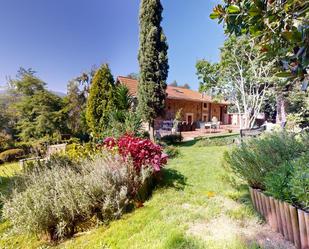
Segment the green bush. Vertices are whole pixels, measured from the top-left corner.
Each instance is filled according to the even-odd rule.
[[[238,136],[226,136],[228,137],[208,138],[204,138],[200,139],[196,142],[195,146],[199,147],[212,146],[222,146],[234,144]]]
[[[80,158],[73,158],[67,155],[63,154],[52,154],[48,160],[42,159],[36,160],[26,161],[23,166],[23,172],[26,173],[36,172],[40,172],[43,170],[51,169],[56,165],[57,167],[74,169],[77,171],[79,171],[81,160]]]
[[[0,161],[5,162],[10,162],[15,161],[23,157],[24,155],[24,150],[20,149],[9,149],[11,150],[7,150],[1,153],[0,154]]]
[[[171,145],[169,146],[168,146],[164,148],[164,152],[168,155],[169,158],[174,158],[180,155],[180,151],[179,148]]]
[[[293,170],[293,166],[292,162],[285,162],[280,165],[273,171],[269,172],[266,174],[264,184],[265,182],[265,187],[266,193],[276,198],[276,199],[285,200],[291,202],[292,197],[291,190],[289,185]]]
[[[43,167],[19,176],[12,194],[4,199],[3,214],[4,218],[10,220],[16,231],[34,233],[38,235],[48,235],[49,240],[56,240],[71,236],[79,229],[81,224],[95,219],[105,223],[117,218],[125,211],[130,202],[139,192],[144,183],[149,177],[151,172],[142,170],[141,174],[137,174],[131,162],[124,162],[118,157],[107,155],[86,161],[73,167],[65,167],[58,161],[54,161],[53,167]]]
[[[87,143],[83,145],[78,143],[73,143],[66,146],[66,154],[69,158],[77,160],[89,158],[87,159],[90,159],[96,156],[99,152],[99,151],[94,143]]]
[[[247,139],[238,146],[225,153],[224,158],[227,163],[233,171],[248,182],[251,187],[256,188],[265,189],[265,185],[264,181],[267,174],[277,169],[282,163],[290,161],[298,157],[309,148],[303,145],[305,140],[290,133],[282,132],[276,133],[268,133],[256,138]]]
[[[175,144],[180,142],[184,139],[183,138],[180,134],[171,134],[169,135],[164,136],[161,138],[161,142],[165,143],[169,145]]]
[[[300,206],[306,210],[309,211],[309,156],[305,155],[302,157],[293,164],[293,170],[289,185],[292,196],[295,200],[296,204]]]

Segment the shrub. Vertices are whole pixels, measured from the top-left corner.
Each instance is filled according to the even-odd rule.
[[[277,199],[289,201],[290,202],[292,198],[291,192],[289,184],[292,174],[293,170],[293,166],[291,162],[285,162],[280,165],[273,171],[267,173],[264,180],[266,192],[267,193]]]
[[[169,145],[175,144],[180,142],[184,139],[183,138],[180,134],[171,134],[169,135],[164,136],[161,138],[161,142],[163,142]]]
[[[70,158],[75,160],[88,159],[94,158],[99,152],[99,151],[93,143],[87,143],[83,145],[82,145],[78,143],[73,143],[66,146],[66,155]]]
[[[180,151],[179,148],[171,145],[166,147],[165,146],[164,152],[167,154],[169,158],[174,158],[180,155]]]
[[[78,229],[80,224],[95,218],[105,223],[117,218],[125,211],[131,199],[135,197],[143,185],[149,175],[143,167],[138,174],[130,161],[125,162],[119,157],[107,155],[104,157],[99,157],[76,166],[75,168],[65,167],[57,162],[51,167],[42,167],[40,170],[32,171],[19,177],[18,183],[22,181],[22,185],[16,184],[12,194],[4,200],[3,217],[10,220],[16,231],[35,233],[39,235],[48,235],[49,239],[54,240],[72,236]]]
[[[125,135],[116,140],[113,138],[109,138],[105,139],[103,145],[110,149],[117,149],[119,153],[125,161],[132,159],[134,166],[138,172],[144,166],[150,166],[155,171],[160,171],[161,167],[163,167],[167,162],[167,155],[162,152],[161,146],[154,144],[151,140],[147,139],[143,139],[135,137],[129,135]]]
[[[289,183],[289,187],[292,195],[295,200],[296,204],[300,206],[306,210],[309,211],[309,155],[305,155],[302,157],[293,164],[293,172]]]
[[[0,154],[0,161],[7,162],[9,162],[17,160],[24,156],[24,150],[20,149],[9,149],[11,150],[7,150],[1,153]]]
[[[0,132],[0,152],[5,151],[3,150],[7,150],[11,148],[12,148],[12,147],[14,143],[11,135],[8,134],[4,132]]]
[[[284,132],[265,134],[257,138],[251,138],[241,143],[239,147],[236,147],[230,151],[225,153],[225,160],[233,171],[247,181],[251,187],[265,189],[264,179],[267,174],[275,170],[283,163],[294,159],[301,155],[301,153],[307,150],[302,139],[297,137],[293,134]]]
[[[67,155],[57,153],[59,154],[52,154],[48,160],[40,159],[39,160],[27,161],[24,163],[23,170],[24,173],[36,172],[38,173],[46,169],[51,169],[56,166],[56,167],[67,168],[75,169],[78,173],[80,165],[81,161],[82,162],[80,158],[74,158],[70,157]]]
[[[235,143],[236,137],[237,136],[229,136],[227,137],[209,138],[203,138],[197,141],[195,145],[195,146],[199,147],[212,146],[220,146],[229,145]]]

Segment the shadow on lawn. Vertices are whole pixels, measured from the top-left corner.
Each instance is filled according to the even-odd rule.
[[[184,188],[187,184],[187,178],[178,171],[174,169],[169,168],[165,168],[162,170],[163,176],[163,177],[162,181],[159,182],[158,187],[159,188],[173,188],[177,190],[183,190]]]

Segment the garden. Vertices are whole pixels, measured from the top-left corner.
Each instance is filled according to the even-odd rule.
[[[224,101],[226,107],[217,110],[237,113],[241,132],[198,137],[184,142],[181,131],[177,131],[181,109],[174,113],[173,131],[165,136],[156,136],[156,122],[166,116],[167,83],[169,66],[167,39],[161,26],[163,7],[160,1],[143,0],[140,5],[139,22],[139,74],[132,74],[127,77],[138,81],[137,93],[133,96],[126,86],[116,81],[108,64],[93,68],[69,81],[65,96],[59,96],[50,90],[33,69],[20,68],[15,78],[9,78],[5,93],[0,96],[0,248],[147,248],[276,249],[309,249],[309,130],[308,1],[254,1],[250,0],[232,1],[226,0],[214,7],[210,17],[223,24],[227,36],[220,50],[220,60],[215,63],[203,59],[196,62],[196,74],[200,82],[198,95],[205,96],[215,102]],[[52,151],[52,145],[63,149]]]

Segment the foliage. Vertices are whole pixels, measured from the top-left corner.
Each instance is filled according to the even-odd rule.
[[[68,83],[67,90],[67,94],[64,100],[65,104],[65,108],[64,108],[68,116],[67,123],[68,127],[70,130],[72,134],[79,136],[86,133],[88,128],[85,119],[86,97],[86,93],[79,88],[80,84],[80,82],[76,80],[73,80]]]
[[[81,144],[77,143],[73,143],[66,146],[66,154],[69,158],[77,160],[87,159],[91,159],[95,157],[99,152],[99,150],[97,149],[95,144],[91,143]]]
[[[308,211],[309,211],[309,159],[308,155],[303,155],[302,157],[297,160],[296,161],[293,165],[293,170],[291,178],[289,184],[291,195],[295,198],[294,201],[300,206]]]
[[[0,153],[0,162],[11,162],[19,159],[24,156],[24,150],[20,149],[10,149],[5,151],[4,151]]]
[[[143,181],[142,176],[137,175],[130,162],[123,162],[120,158],[106,155],[107,156],[97,158],[93,161],[86,161],[80,165],[78,171],[71,167],[64,167],[54,161],[52,167],[48,168],[44,167],[37,171],[33,171],[21,176],[23,181],[22,188],[16,185],[11,196],[6,199],[3,210],[3,214],[4,218],[9,219],[17,231],[33,233],[41,235],[46,233],[50,239],[54,240],[72,236],[83,222],[90,221],[93,217],[105,223],[113,219],[119,218],[126,208],[135,193],[141,186]]]
[[[275,170],[272,171],[267,173],[265,177],[265,186],[266,192],[277,199],[282,200],[291,201],[292,197],[291,190],[289,184],[292,172],[293,172],[293,166],[291,162],[283,162],[282,164],[278,166]]]
[[[283,66],[282,70],[290,70],[291,73],[281,73],[281,75],[286,77],[297,76],[301,81],[308,77],[308,71],[305,70],[309,62],[308,58],[309,51],[308,42],[309,34],[308,29],[309,11],[308,13],[309,4],[308,0],[301,1],[297,0],[282,1],[278,0],[260,1],[247,0],[233,1],[225,0],[224,5],[218,4],[214,9],[210,17],[224,23],[226,33],[239,35],[248,34],[252,37],[257,40],[261,52],[265,52],[268,58],[275,58],[282,61]]]
[[[258,138],[253,138],[242,142],[239,147],[235,147],[230,151],[225,153],[225,160],[233,171],[248,182],[251,187],[265,189],[265,178],[268,173],[275,171],[280,167],[282,163],[291,161],[301,155],[302,152],[308,151],[308,147],[305,144],[305,139],[303,140],[290,133],[281,132],[279,133],[264,134]]]
[[[65,133],[67,131],[66,122],[66,115],[63,109],[64,104],[62,99],[46,89],[45,87],[45,83],[35,76],[35,71],[20,69],[16,79],[10,81],[12,98],[15,98],[10,107],[15,110],[15,120],[17,117],[17,123],[18,137],[24,141],[28,141],[32,139],[39,139],[45,137],[51,137],[57,134]]]
[[[227,136],[227,137],[209,138],[203,138],[198,140],[195,145],[196,147],[213,146],[222,146],[234,144],[236,139],[239,137],[237,136]]]
[[[158,145],[154,144],[153,142],[148,139],[143,139],[135,137],[129,135],[125,135],[116,140],[113,138],[108,138],[104,140],[104,144],[107,148],[112,149],[117,149],[120,155],[126,161],[132,159],[134,167],[137,171],[141,170],[143,166],[147,166],[156,172],[160,171],[163,166],[167,163],[167,155],[162,152],[162,148]]]
[[[183,139],[182,135],[180,134],[169,134],[171,135],[166,135],[161,138],[160,141],[169,145],[180,143]]]
[[[308,128],[309,126],[309,93],[295,90],[295,91],[290,92],[288,98],[288,109],[287,109],[290,114],[290,121],[293,121],[294,125],[294,126],[298,126],[303,129],[304,128]]]
[[[180,155],[180,151],[178,147],[171,145],[167,146],[164,149],[164,153],[166,153],[169,159],[170,158],[174,158],[179,156]]]
[[[166,93],[166,81],[168,74],[168,60],[167,53],[168,47],[164,33],[160,24],[162,20],[162,14],[163,8],[159,0],[141,0],[139,19],[140,25],[140,42],[138,60],[139,58],[140,72],[138,94],[138,110],[144,120],[150,123],[151,127],[153,126],[153,120],[164,112]]]
[[[203,60],[198,61],[196,65],[197,70],[197,74],[200,80],[200,91],[208,93],[214,97],[220,99],[227,99],[236,106],[238,113],[244,113],[244,124],[241,124],[241,128],[250,128],[254,126],[255,122],[268,95],[269,90],[278,80],[273,75],[274,60],[264,60],[254,42],[252,42],[245,36],[236,38],[233,36],[226,40],[221,51],[221,62],[213,64],[207,61]]]
[[[13,140],[11,135],[6,133],[7,132],[0,132],[0,152],[1,152],[10,148],[13,146]]]
[[[109,121],[107,129],[102,133],[103,137],[107,137],[112,136],[117,138],[122,136],[125,134],[131,134],[135,136],[142,136],[142,123],[140,115],[134,110],[134,104],[133,106],[134,98],[130,95],[129,90],[125,85],[118,85],[115,89],[115,99],[114,108],[111,112],[109,116]]]
[[[109,114],[113,110],[114,102],[114,98],[113,94],[114,90],[114,80],[110,70],[107,64],[104,64],[97,70],[93,78],[88,99],[87,101],[86,116],[87,123],[91,132],[92,132],[92,136],[95,136],[101,132],[107,127]]]

